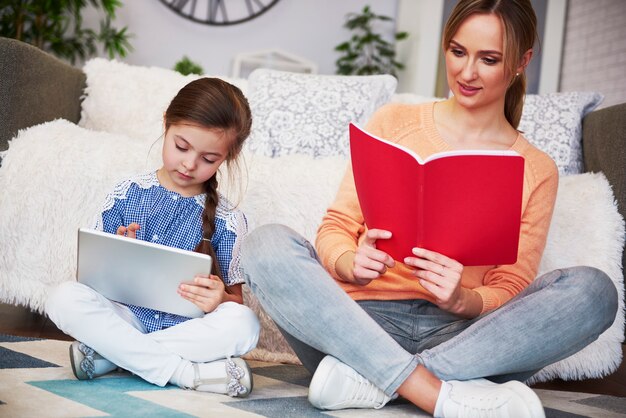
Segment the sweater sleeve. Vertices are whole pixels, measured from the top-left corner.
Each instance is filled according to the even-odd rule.
[[[555,164],[549,157],[535,149],[534,154],[540,156],[526,165],[526,170],[531,170],[525,181],[529,196],[521,220],[520,236],[517,261],[515,264],[497,266],[487,272],[483,279],[483,285],[474,289],[480,294],[483,300],[483,306],[482,313],[495,309],[505,303],[524,289],[533,281],[536,276],[541,258],[545,245],[555,203],[558,184],[558,172]]]
[[[340,185],[334,201],[327,210],[318,229],[316,239],[316,248],[322,264],[334,278],[339,279],[335,267],[337,259],[347,251],[356,251],[360,237],[366,230],[362,213],[358,200],[351,164],[349,164]],[[387,105],[378,110],[369,120],[365,129],[369,132],[384,137],[384,125],[388,124],[389,115],[393,113],[392,106]]]

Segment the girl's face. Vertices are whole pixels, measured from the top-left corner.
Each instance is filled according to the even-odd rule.
[[[222,162],[226,159],[231,141],[228,131],[212,130],[201,126],[181,123],[171,125],[166,132],[162,152],[163,166],[159,171],[159,179],[162,185],[169,190],[174,191],[186,197],[193,196],[203,193],[203,183],[212,177],[217,171]]]
[[[493,14],[472,14],[459,27],[449,44],[445,54],[448,84],[458,103],[467,108],[473,108],[499,106],[503,108],[506,92],[514,74],[506,74],[503,62],[503,28],[499,17]]]

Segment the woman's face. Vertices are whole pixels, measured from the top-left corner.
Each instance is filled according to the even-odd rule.
[[[473,14],[462,23],[452,38],[445,52],[445,56],[448,85],[458,103],[467,108],[477,108],[499,106],[503,108],[506,91],[514,74],[506,74],[503,59],[503,28],[499,17],[493,14]]]

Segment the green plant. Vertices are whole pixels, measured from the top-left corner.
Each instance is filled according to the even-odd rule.
[[[195,74],[200,75],[204,74],[204,70],[199,64],[191,60],[187,56],[183,56],[183,58],[176,63],[173,69],[178,72],[184,75]]]
[[[12,38],[29,43],[41,49],[52,53],[75,64],[77,57],[83,60],[97,53],[97,44],[101,45],[111,59],[116,56],[125,57],[132,48],[128,40],[132,35],[128,33],[126,26],[119,30],[112,26],[116,9],[122,5],[121,0],[0,0],[0,36]],[[100,12],[104,12],[104,16],[100,21],[99,33],[92,29],[83,27],[82,11],[89,4]]]
[[[385,39],[379,34],[374,32],[374,25],[378,22],[391,22],[391,18],[387,16],[374,14],[369,6],[365,6],[361,13],[348,13],[344,27],[354,32],[351,39],[336,46],[335,50],[343,54],[336,62],[336,74],[348,75],[395,74],[396,70],[405,68],[403,64],[395,60],[395,45]],[[408,32],[398,32],[393,35],[396,42],[408,38]]]

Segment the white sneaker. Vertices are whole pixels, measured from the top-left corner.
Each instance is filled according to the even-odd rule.
[[[452,388],[443,403],[442,418],[463,417],[480,417],[545,418],[545,413],[540,400],[533,390],[522,383],[517,381],[511,381],[501,384],[496,384],[484,379],[464,381],[448,381]]]
[[[350,367],[331,356],[326,356],[319,364],[310,383],[308,399],[310,403],[318,409],[333,410],[352,408],[368,408],[379,409],[392,399],[372,383]]]

